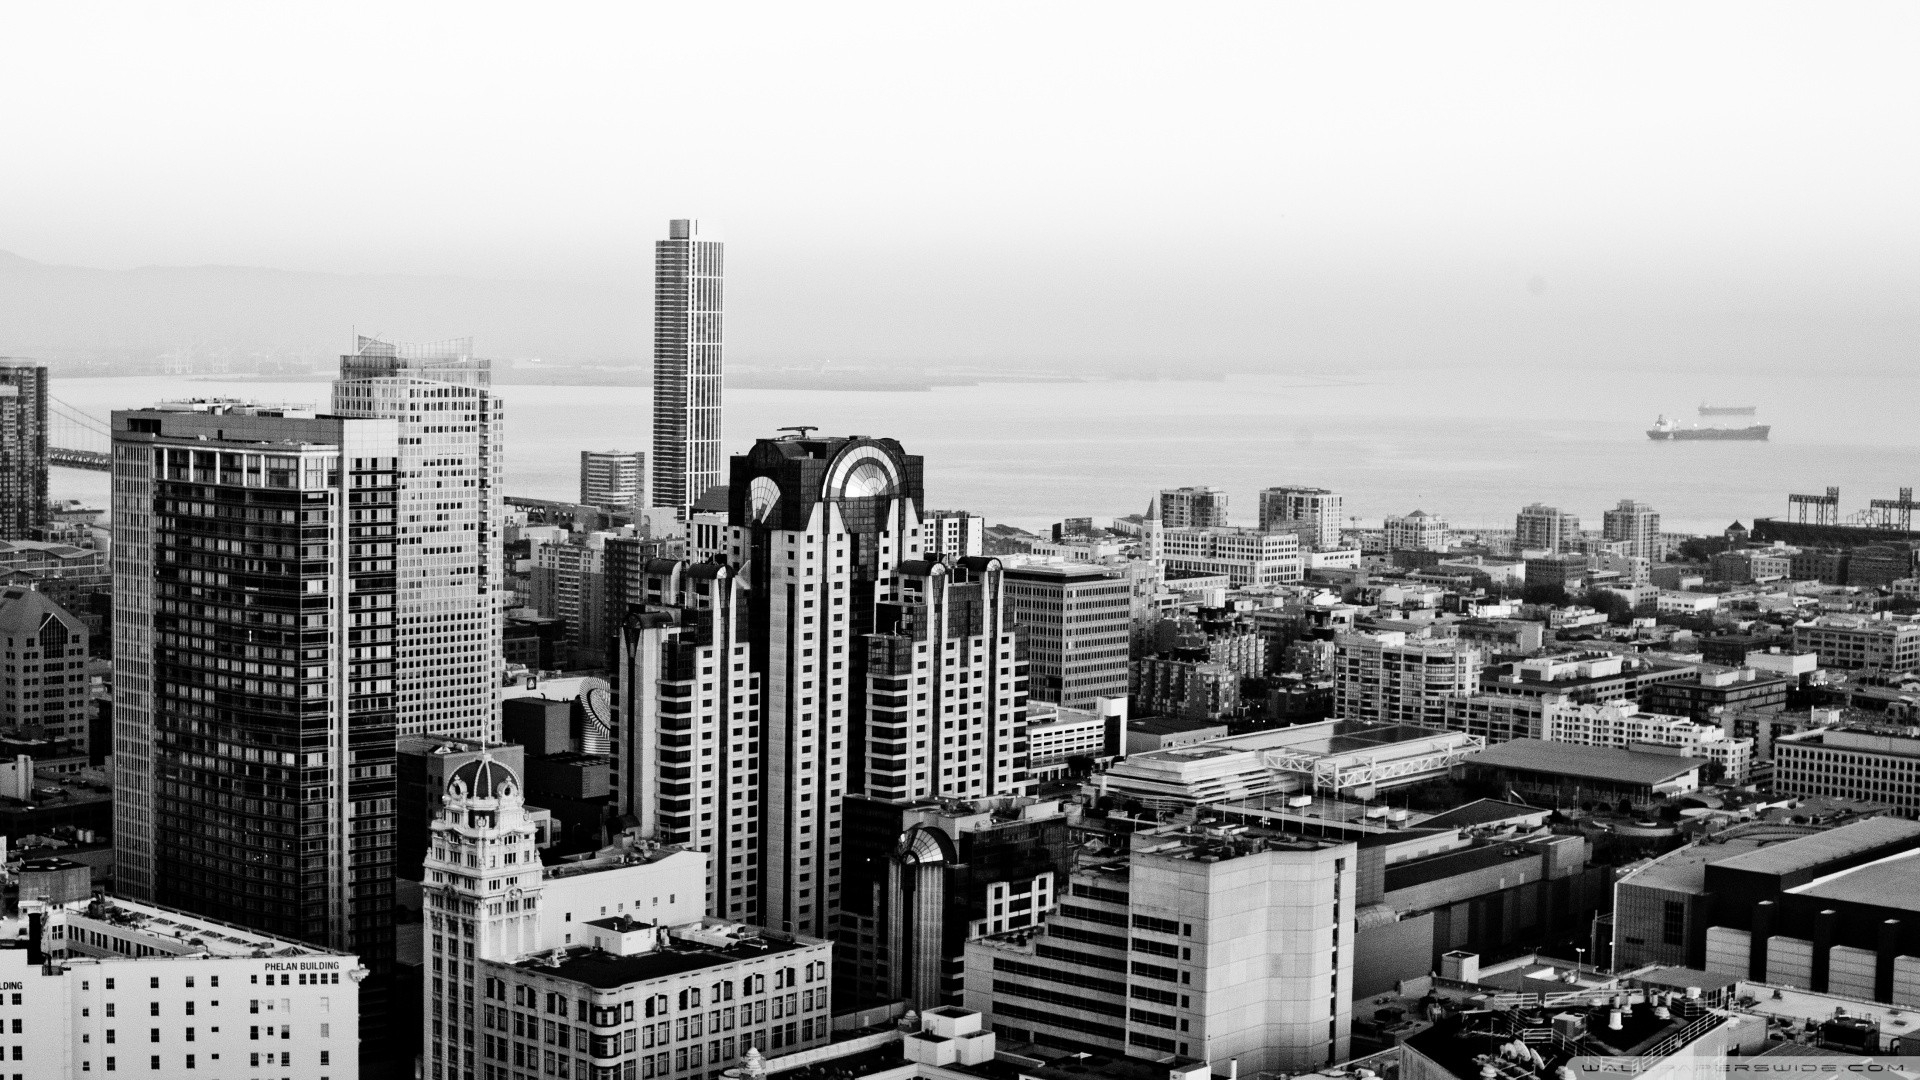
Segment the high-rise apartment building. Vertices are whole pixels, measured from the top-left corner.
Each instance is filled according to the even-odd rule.
[[[0,359],[0,539],[30,539],[35,530],[46,523],[48,510],[48,369],[42,366]]]
[[[741,920],[758,919],[762,872],[760,830],[764,812],[761,745],[761,685],[749,651],[745,585],[725,564],[653,559],[643,567],[635,582],[644,590],[625,616],[613,673],[619,721],[613,735],[611,777],[614,814],[637,823],[643,836],[706,854],[710,859],[705,911],[712,916]]]
[[[542,617],[561,619],[565,625],[564,637],[573,653],[568,668],[593,669],[604,663],[610,647],[609,637],[618,627],[607,624],[606,581],[604,562],[605,533],[571,534],[556,542],[535,540],[530,546],[532,601]]]
[[[656,242],[654,324],[652,505],[672,508],[683,521],[703,494],[725,481],[722,445],[724,244],[715,239],[701,237],[698,221],[676,218],[669,223],[669,238]]]
[[[1133,584],[1109,567],[1083,564],[1031,564],[1010,568],[1004,573],[1008,606],[1022,633],[1027,652],[1030,696],[1074,708],[1088,708],[1101,696],[1125,696],[1128,684],[1129,641],[1132,623]]]
[[[1665,556],[1659,513],[1646,503],[1626,499],[1620,501],[1616,507],[1603,512],[1602,540],[1610,542],[1623,542],[1629,545],[1622,553],[1628,556],[1657,561]]]
[[[1436,728],[1447,727],[1447,699],[1474,694],[1478,688],[1483,659],[1479,648],[1456,641],[1410,639],[1405,632],[1387,632],[1342,634],[1335,636],[1334,677],[1335,716],[1341,719],[1401,723]]]
[[[793,437],[759,440],[749,453],[732,458],[729,561],[747,578],[747,650],[761,690],[761,921],[771,928],[823,936],[834,924],[842,886],[842,797],[855,792],[888,799],[1022,795],[1029,790],[1025,746],[1026,675],[1006,602],[1004,573],[997,558],[928,561],[923,550],[923,463],[891,439]]]
[[[1577,515],[1536,502],[1523,508],[1517,513],[1513,546],[1516,553],[1526,551],[1544,551],[1550,555],[1578,551],[1580,544],[1580,522]]]
[[[1316,549],[1325,550],[1339,547],[1343,515],[1343,496],[1337,492],[1315,487],[1273,487],[1261,491],[1259,495],[1259,525],[1262,531],[1270,531],[1283,524],[1299,522],[1310,523],[1316,527],[1311,536],[1302,538]]]
[[[956,558],[984,555],[985,518],[965,511],[937,511],[930,511],[923,525],[924,540],[923,554],[930,558],[950,556]]]
[[[400,732],[488,740],[497,736],[493,697],[502,665],[498,624],[503,573],[501,493],[504,411],[502,399],[491,388],[490,361],[472,355],[471,338],[402,346],[359,336],[354,354],[342,356],[340,374],[333,386],[333,411],[340,416],[392,419],[399,425],[397,553],[389,568],[396,571],[397,658],[393,677]]]
[[[1228,494],[1206,486],[1189,486],[1175,489],[1163,489],[1158,494],[1149,516],[1157,519],[1162,528],[1212,527],[1225,527],[1228,523]]]
[[[1083,862],[1072,871],[1045,925],[976,937],[964,947],[966,1006],[987,1015],[994,1030],[1021,1042],[1144,1058],[1234,1062],[1249,1074],[1305,1072],[1347,1058],[1351,1028],[1358,859],[1354,844],[1239,825],[1225,828],[1173,825],[1133,833],[1128,854],[1100,862]],[[1282,963],[1249,963],[1258,957],[1287,958]]]
[[[580,503],[616,512],[636,514],[648,506],[645,496],[645,453],[638,451],[607,450],[603,451],[581,450],[580,455]]]
[[[1447,551],[1450,546],[1449,526],[1444,518],[1417,509],[1409,514],[1390,516],[1384,519],[1383,542],[1387,551]]]
[[[348,419],[228,403],[193,403],[113,413],[114,805],[115,879],[118,892],[270,933],[357,953],[373,969],[363,1013],[376,1028],[383,1021],[382,976],[393,958],[396,540],[401,425],[389,419]]]

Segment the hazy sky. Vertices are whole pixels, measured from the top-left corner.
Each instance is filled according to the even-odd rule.
[[[923,353],[984,354],[1029,346],[1163,355],[1255,349],[1324,315],[1318,341],[1379,324],[1553,309],[1560,330],[1599,318],[1615,336],[1708,309],[1772,320],[1800,305],[1814,327],[1910,317],[1920,279],[1920,67],[1912,55],[1920,13],[1912,4],[577,4],[303,4],[7,4],[0,93],[0,248],[43,262],[109,267],[219,263],[355,273],[443,274],[632,284],[643,312],[651,243],[673,215],[712,220],[730,243],[730,334],[746,350],[830,354],[913,342]]]

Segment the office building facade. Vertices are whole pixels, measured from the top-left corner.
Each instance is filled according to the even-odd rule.
[[[580,502],[616,512],[634,514],[646,509],[646,454],[639,451],[606,450],[602,451],[582,450],[580,454]]]
[[[725,481],[722,445],[724,247],[718,240],[702,237],[698,222],[686,219],[671,220],[668,238],[656,242],[654,306],[652,504],[671,509],[684,521],[702,494]]]
[[[1225,832],[1205,827],[1169,826],[1133,834],[1126,858],[1076,868],[1045,926],[976,938],[965,947],[965,1007],[984,1013],[996,1034],[1059,1049],[1164,1060],[1167,1055],[1210,1061],[1234,1060],[1250,1073],[1303,1072],[1347,1058],[1351,1033],[1356,846],[1238,826]]]
[[[1283,584],[1302,581],[1304,564],[1299,536],[1288,532],[1263,532],[1256,529],[1221,527],[1175,527],[1154,530],[1151,548],[1153,558],[1169,571],[1182,571],[1192,574],[1225,574],[1231,587]]]
[[[120,893],[269,933],[357,953],[379,976],[393,957],[396,521],[399,486],[399,428],[394,420],[335,418],[220,402],[113,413],[114,718],[113,722],[115,878]],[[369,1022],[380,1023],[380,1000],[371,993]]]
[[[48,371],[45,367],[0,359],[0,539],[30,539],[48,519]]]
[[[1089,708],[1098,697],[1126,695],[1133,586],[1107,567],[1069,564],[1031,564],[1008,569],[1004,574],[1008,606],[1021,631],[1027,652],[1029,693],[1032,698],[1075,708]]]
[[[1314,527],[1312,533],[1303,537],[1303,542],[1318,550],[1329,550],[1339,547],[1344,510],[1342,495],[1326,489],[1313,487],[1275,487],[1262,490],[1259,495],[1259,527],[1264,531],[1271,531],[1283,525],[1306,522]]]
[[[499,620],[503,571],[501,484],[503,464],[504,403],[491,387],[490,361],[473,355],[470,338],[418,345],[398,345],[360,336],[354,354],[342,356],[340,374],[333,387],[333,409],[339,416],[390,419],[399,426],[398,516],[392,566],[397,578],[395,695],[401,732],[487,740],[495,739],[494,693],[501,671]]]

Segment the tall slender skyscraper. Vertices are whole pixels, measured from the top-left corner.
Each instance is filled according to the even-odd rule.
[[[689,516],[690,508],[707,491],[723,482],[722,434],[723,246],[717,239],[701,239],[698,221],[673,219],[668,239],[656,242],[654,343],[653,470],[651,505],[673,508],[682,521]]]
[[[130,898],[159,902],[258,930],[356,952],[382,977],[393,957],[395,505],[400,436],[393,420],[349,419],[232,403],[200,403],[113,413],[115,887]],[[370,1020],[379,1023],[381,978],[367,984]]]
[[[399,424],[397,597],[398,653],[394,679],[399,728],[404,735],[439,735],[496,742],[495,692],[502,663],[498,619],[502,580],[501,491],[504,412],[501,398],[491,390],[490,361],[472,355],[471,338],[405,346],[359,336],[354,354],[342,356],[340,375],[333,387],[333,411],[341,416],[390,418]]]
[[[48,494],[48,370],[43,366],[0,360],[0,539],[27,539],[46,521]]]

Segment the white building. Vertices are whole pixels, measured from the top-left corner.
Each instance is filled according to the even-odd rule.
[[[1447,551],[1450,545],[1448,523],[1442,518],[1417,509],[1410,514],[1387,517],[1384,521],[1383,538],[1385,551]]]
[[[491,388],[490,361],[472,355],[471,338],[417,345],[393,344],[361,336],[354,354],[342,356],[339,376],[333,385],[333,411],[341,416],[397,419],[400,437],[397,522],[387,533],[398,541],[384,544],[385,568],[396,577],[398,639],[393,685],[399,735],[429,734],[490,741],[498,739],[493,693],[503,668],[498,627],[503,579],[502,502],[504,402]]]
[[[1259,524],[1262,530],[1271,530],[1284,523],[1307,522],[1316,527],[1311,537],[1303,537],[1314,550],[1326,550],[1339,547],[1344,509],[1342,494],[1322,488],[1281,486],[1265,489],[1259,493]]]
[[[1304,575],[1299,537],[1292,533],[1265,532],[1255,529],[1220,527],[1163,527],[1152,530],[1152,556],[1167,569],[1206,574],[1225,573],[1233,587],[1299,582]]]
[[[580,455],[579,477],[580,503],[622,513],[635,514],[648,505],[645,498],[645,453],[640,451],[607,450],[603,451],[581,450]]]
[[[957,557],[980,556],[984,554],[985,517],[964,511],[946,510],[929,511],[923,526],[924,552],[930,557],[950,556]]]
[[[1735,784],[1745,783],[1751,770],[1753,758],[1753,739],[1730,737],[1721,727],[1698,724],[1688,718],[1640,711],[1631,702],[1615,701],[1596,704],[1574,705],[1568,702],[1544,710],[1542,719],[1543,739],[1578,745],[1607,746],[1641,750],[1656,746],[1676,748],[1687,756],[1703,758],[1721,765],[1723,781]]]
[[[1113,1054],[1162,1061],[1172,1056],[1217,1062],[1233,1061],[1250,1075],[1305,1072],[1347,1058],[1351,1022],[1357,858],[1354,844],[1316,840],[1237,825],[1220,828],[1173,826],[1133,833],[1127,857],[1075,870],[1053,915],[1042,927],[968,941],[965,957],[966,1006],[983,1014],[990,1029],[1017,1041],[1096,1047]]]
[[[735,922],[705,917],[708,857],[703,853],[648,847],[630,848],[580,863],[543,868],[518,777],[507,765],[486,756],[462,765],[449,776],[425,864],[423,953],[425,1074],[433,1080],[464,1080],[468,1074],[507,1076],[509,1067],[531,1073],[589,1075],[587,1062],[649,1077],[695,1077],[740,1058],[748,1048],[797,1049],[827,1040],[830,1026],[828,945],[822,941],[768,933]]]
[[[1092,709],[1080,709],[1039,702],[1029,703],[1028,727],[1030,768],[1035,779],[1048,779],[1065,773],[1068,760],[1074,757],[1098,758],[1119,752],[1118,737],[1127,724],[1128,698],[1103,696],[1095,699]]]
[[[1334,714],[1344,719],[1418,724],[1435,728],[1446,727],[1446,699],[1476,693],[1484,658],[1480,648],[1454,640],[1411,639],[1404,631],[1337,634],[1334,643]]]
[[[0,1074],[37,1079],[124,1072],[171,1077],[268,1075],[303,1080],[354,1080],[359,1074],[359,982],[367,974],[355,956],[246,930],[159,906],[105,898],[56,904],[26,903],[21,920],[4,925],[27,946],[0,951],[0,1043],[7,1055]]]
[[[1656,610],[1661,614],[1705,614],[1717,610],[1721,598],[1713,594],[1662,590],[1656,600]]]
[[[1626,544],[1623,554],[1655,562],[1665,556],[1660,514],[1648,504],[1624,498],[1613,508],[1603,512],[1602,540],[1609,542]]]

